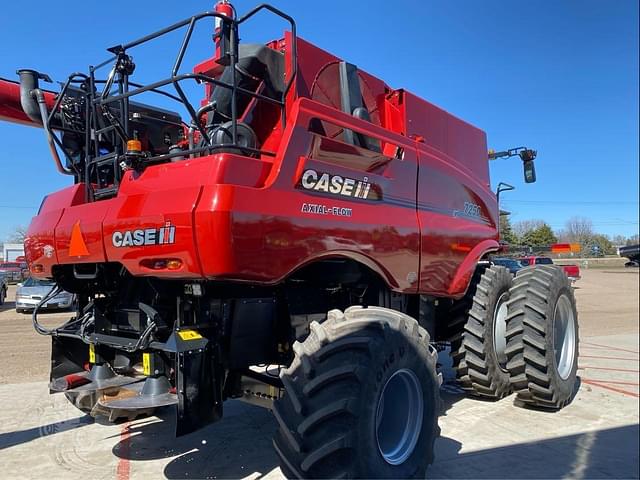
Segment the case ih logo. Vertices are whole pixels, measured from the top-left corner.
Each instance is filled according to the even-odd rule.
[[[141,246],[156,245],[171,244],[175,243],[175,227],[170,222],[166,222],[165,226],[158,228],[152,228],[121,231],[115,231],[112,235],[112,242],[115,247]]]
[[[369,199],[371,188],[371,184],[367,182],[368,178],[365,176],[363,181],[337,175],[331,175],[328,173],[323,173],[308,169],[303,173],[300,184],[304,189],[314,191],[342,195],[342,196],[365,199]]]

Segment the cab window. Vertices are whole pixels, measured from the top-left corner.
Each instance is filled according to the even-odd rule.
[[[546,265],[553,264],[553,262],[551,258],[541,257],[539,258],[537,258],[535,262],[536,265]]]

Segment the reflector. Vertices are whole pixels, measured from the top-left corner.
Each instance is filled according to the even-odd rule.
[[[71,236],[69,250],[69,256],[79,257],[80,256],[88,256],[89,254],[85,241],[84,241],[80,227],[80,221],[78,221],[73,225]]]

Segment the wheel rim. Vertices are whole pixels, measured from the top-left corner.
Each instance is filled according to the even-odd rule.
[[[505,372],[508,360],[506,352],[506,320],[508,312],[507,302],[508,292],[504,292],[499,298],[496,304],[494,312],[493,333],[493,345],[500,368]]]
[[[413,453],[421,431],[424,410],[422,390],[418,378],[412,370],[402,369],[394,373],[387,381],[378,402],[376,416],[376,435],[379,451],[386,462],[392,465],[402,464]]]
[[[568,378],[573,368],[575,353],[576,338],[575,317],[571,302],[564,293],[557,301],[554,314],[554,349],[556,366],[559,375],[564,381]]]

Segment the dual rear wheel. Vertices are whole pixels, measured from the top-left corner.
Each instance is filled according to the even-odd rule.
[[[289,478],[424,478],[427,466],[433,462],[434,443],[440,432],[438,425],[440,376],[436,370],[436,352],[429,344],[429,334],[412,318],[399,312],[379,307],[352,307],[344,311],[332,310],[323,324],[312,322],[308,338],[293,345],[294,359],[280,374],[286,395],[274,403],[274,413],[279,426],[274,445],[283,473]],[[497,399],[516,391],[518,400],[524,404],[551,409],[561,409],[572,397],[576,378],[578,338],[576,307],[572,289],[562,270],[552,267],[537,267],[524,270],[513,280],[507,269],[492,265],[473,284],[466,321],[456,323],[464,326],[453,345],[454,366],[462,387],[475,395]]]
[[[571,401],[575,390],[578,353],[578,328],[575,298],[569,280],[560,268],[552,266],[529,267],[520,271],[514,280],[504,267],[492,266],[485,270],[476,284],[471,286],[474,290],[471,306],[461,334],[461,340],[451,352],[460,386],[473,395],[497,400],[515,391],[520,404],[550,409],[560,409]]]

